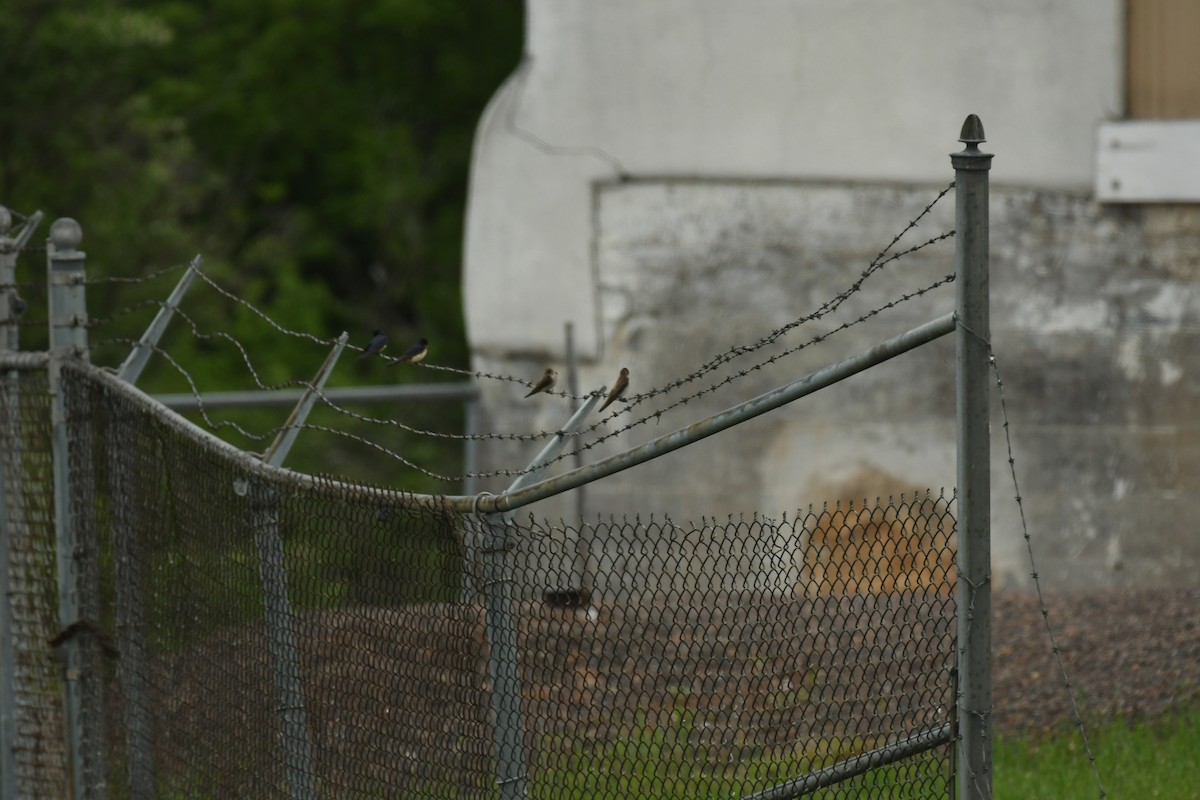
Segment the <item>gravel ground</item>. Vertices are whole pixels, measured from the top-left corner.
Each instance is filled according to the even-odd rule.
[[[873,736],[880,730],[916,731],[943,719],[950,684],[934,679],[952,664],[953,600],[946,593],[807,599],[768,595],[674,597],[660,603],[637,604],[610,598],[585,611],[553,609],[540,602],[519,604],[517,634],[531,753],[549,765],[558,757],[555,742],[604,742],[635,738],[644,723],[669,731],[690,719],[689,745],[719,762],[841,735]],[[319,772],[344,788],[379,794],[379,788],[405,789],[455,774],[463,787],[484,786],[491,779],[490,691],[482,611],[478,606],[426,605],[400,609],[360,608],[318,613],[301,621],[298,640]],[[283,778],[274,740],[274,699],[265,631],[260,625],[226,630],[186,653],[163,661],[150,689],[162,738],[157,753],[164,771],[194,776],[190,788],[221,796],[256,795]],[[1200,698],[1200,589],[1047,595],[1048,616],[1085,720],[1148,719]],[[994,696],[996,729],[1003,734],[1035,735],[1069,726],[1072,706],[1035,596],[1002,592],[994,596]]]
[[[1179,705],[1200,699],[1200,589],[1182,590],[1116,590],[1087,594],[1049,594],[1045,599],[1051,625],[1085,722],[1108,718],[1149,719]],[[994,698],[997,726],[1002,732],[1039,733],[1070,722],[1072,714],[1060,667],[1055,659],[1036,595],[1004,593],[994,596]]]

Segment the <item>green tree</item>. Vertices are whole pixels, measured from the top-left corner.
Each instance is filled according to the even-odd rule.
[[[350,0],[333,3],[322,0],[218,0],[203,4],[172,0],[10,0],[0,19],[0,69],[7,92],[0,108],[0,202],[26,213],[40,207],[49,217],[71,216],[83,223],[90,275],[139,275],[204,254],[206,273],[286,327],[329,339],[345,328],[360,345],[375,326],[385,329],[397,343],[426,335],[438,362],[464,366],[467,358],[461,313],[460,258],[470,144],[481,108],[520,57],[522,9],[519,0]],[[203,334],[229,334],[244,345],[266,385],[310,377],[324,355],[323,347],[282,335],[252,312],[203,287],[193,287],[183,309]],[[174,281],[174,274],[142,284],[102,284],[88,289],[95,360],[115,364]],[[221,338],[197,338],[185,320],[174,324],[164,347],[204,390],[252,386],[241,352]],[[187,391],[187,382],[163,360],[156,359],[142,383],[155,391]],[[338,382],[430,379],[430,372],[382,371],[339,369]],[[22,282],[39,283],[43,267],[30,253],[22,260]],[[44,346],[44,331],[32,324],[21,334],[26,348]],[[437,446],[420,440],[412,460],[437,459]],[[353,457],[334,454],[337,467],[352,469]],[[245,416],[278,425],[270,414]],[[428,423],[445,429],[445,413]]]

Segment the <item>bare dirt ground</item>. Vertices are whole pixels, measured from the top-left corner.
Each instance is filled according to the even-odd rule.
[[[1200,590],[1118,590],[1084,594],[1050,594],[1045,597],[1050,621],[1085,722],[1108,718],[1149,719],[1180,705],[1200,699]],[[1053,652],[1035,595],[1006,593],[994,597],[994,698],[997,726],[1002,732],[1039,733],[1070,723],[1072,715],[1063,677]]]

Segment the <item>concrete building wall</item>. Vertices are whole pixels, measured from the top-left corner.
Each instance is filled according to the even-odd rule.
[[[697,0],[651,3],[529,0],[529,58],[495,98],[479,128],[472,179],[465,270],[469,333],[477,369],[536,378],[547,364],[563,368],[563,323],[574,322],[584,389],[612,382],[621,366],[630,367],[633,393],[676,380],[733,346],[749,344],[838,296],[953,177],[948,156],[965,113],[980,113],[993,150],[993,339],[1004,376],[1022,492],[1046,573],[1058,585],[1193,583],[1200,547],[1194,532],[1196,466],[1200,466],[1194,345],[1200,321],[1196,266],[1200,245],[1200,210],[1186,206],[1137,208],[1097,205],[1090,197],[1095,126],[1120,111],[1119,2],[928,3]],[[953,343],[948,339],[725,434],[587,488],[588,513],[655,514],[690,520],[758,512],[773,517],[811,503],[954,486]],[[649,420],[586,451],[589,461],[676,429],[952,309],[952,285],[891,309],[811,347],[798,345],[952,272],[953,242],[945,241],[889,265],[839,306],[837,315],[797,328],[770,345],[623,414],[599,433],[649,415]],[[1021,584],[1028,573],[997,414],[993,441],[996,579]],[[508,433],[556,429],[570,412],[561,398],[522,399],[519,385],[484,381],[487,428]],[[896,245],[900,250],[953,228],[952,193]],[[532,444],[500,440],[486,448],[486,466],[519,469],[532,455]],[[563,498],[535,506],[536,514],[572,515],[572,500]],[[729,375],[735,380],[678,406],[675,401]]]

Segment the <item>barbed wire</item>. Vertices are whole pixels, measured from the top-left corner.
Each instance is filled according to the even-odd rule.
[[[660,419],[662,415],[699,397],[717,390],[788,355],[828,339],[832,336],[953,281],[956,276],[949,274],[925,287],[907,293],[838,326],[739,371],[667,406],[564,452],[549,461],[547,466],[587,451],[640,425]],[[450,440],[495,440],[534,441],[558,435],[576,438],[598,429],[624,412],[617,410],[588,427],[574,432],[551,431],[523,434],[489,432],[460,434],[425,430],[391,419],[361,414],[341,406],[307,381],[292,381],[287,385],[309,389],[330,409],[349,418],[368,424],[395,427],[408,433]],[[451,475],[428,469],[379,442],[343,429],[316,423],[306,422],[296,427],[330,434],[352,441],[385,455],[406,467],[435,480],[456,483],[466,479],[513,478],[532,472],[529,468],[504,468]],[[277,435],[285,426],[279,426],[263,433],[254,433],[232,420],[214,420],[208,413],[195,380],[185,368],[157,345],[154,350],[162,355],[186,380],[205,424],[214,430],[229,428],[249,439],[260,442]],[[237,346],[259,386],[269,391],[278,387],[265,387],[250,362],[244,346],[225,334],[205,334],[196,330],[201,338],[227,338]],[[134,345],[136,340],[112,339],[107,341]],[[195,322],[185,315],[191,326]]]
[[[142,300],[120,308],[105,317],[89,317],[86,326],[89,330],[98,329],[106,326],[118,320],[143,310],[149,307],[164,307],[167,303],[156,298]]]
[[[565,434],[579,442],[649,400],[666,396],[700,380],[726,364],[761,351],[804,324],[830,316],[859,291],[870,276],[905,257],[954,236],[953,229],[897,252],[891,252],[897,243],[923,219],[954,186],[953,181],[943,189],[886,244],[852,283],[811,312],[775,329],[751,343],[736,345],[709,359],[693,372],[620,400],[620,405],[587,427]],[[206,334],[193,317],[177,307],[174,312],[184,319],[194,337],[201,341],[224,340],[236,349],[256,388],[269,392],[302,386],[316,392],[325,405],[336,413],[366,424],[390,426],[407,433],[445,440],[475,441],[484,440],[534,441],[552,437],[561,431],[452,433],[425,429],[396,420],[358,413],[335,402],[304,379],[294,379],[270,386],[256,367],[245,345],[224,330]],[[651,420],[660,421],[665,413],[722,388],[795,353],[953,280],[950,274],[921,289],[900,296],[830,330],[735,371],[668,404],[564,452],[555,461],[577,455]],[[261,308],[227,289],[197,264],[195,273],[223,298],[249,311],[278,333],[332,348],[336,341],[286,327]],[[215,430],[228,426],[250,439],[260,440],[270,434],[257,435],[230,421],[214,422],[207,413],[195,379],[173,358],[157,345],[153,350],[166,356],[172,367],[184,375],[206,423]],[[426,360],[416,366],[448,373],[533,387],[535,382],[516,376],[431,363]],[[94,279],[88,282],[129,284],[143,282],[187,267],[192,261],[156,270],[141,276],[118,276]],[[139,301],[105,318],[92,321],[88,327],[100,327],[120,317],[152,305],[165,306],[164,301]],[[527,470],[499,469],[491,472],[452,477],[426,472],[438,479],[457,480],[467,477],[489,477],[523,475]],[[350,436],[375,449],[382,449],[407,466],[423,471],[409,460],[363,438]],[[556,389],[547,393],[582,402],[596,393],[574,394]],[[95,346],[114,343],[129,344],[134,340],[117,338],[98,341]],[[394,364],[399,360],[383,355],[382,359]]]
[[[1046,631],[1070,704],[1073,722],[1079,734],[1084,752],[1093,773],[1100,800],[1107,797],[1095,755],[1092,749],[1078,705],[1073,684],[1070,678],[1049,618],[1049,613],[1044,597],[1018,480],[1003,380],[997,358],[990,344],[986,342],[989,353],[989,360],[997,386],[1010,475],[1033,582],[1035,587],[1039,609]]]
[[[494,440],[535,441],[553,436],[554,432],[545,431],[529,434],[507,433],[465,433],[461,434],[423,429],[408,425],[395,419],[378,417],[358,413],[339,404],[330,398],[322,391],[314,387],[308,386],[322,402],[326,406],[337,413],[363,423],[394,427],[412,434],[450,440],[469,441]]]
[[[139,276],[106,276],[86,277],[83,281],[85,285],[124,284],[139,284],[151,281],[161,276],[177,272],[187,268],[191,262],[180,263],[157,269]]]
[[[670,393],[679,388],[702,378],[709,373],[741,356],[753,353],[776,342],[780,338],[801,325],[818,320],[834,312],[847,300],[861,289],[862,285],[869,276],[887,264],[955,236],[953,229],[884,259],[885,252],[908,230],[915,226],[918,220],[932,209],[936,199],[914,221],[885,248],[851,286],[824,303],[816,311],[791,321],[747,345],[736,345],[709,360],[692,373],[622,399],[627,404],[639,404],[651,398]],[[418,366],[468,377],[513,382],[531,389],[536,382],[519,377],[421,362]],[[566,392],[552,390],[546,393],[576,400],[586,400],[591,394],[576,395]],[[952,184],[938,195],[939,199],[952,188]]]
[[[797,327],[822,318],[834,312],[847,300],[859,291],[871,275],[902,258],[953,236],[952,230],[889,256],[889,251],[932,210],[955,185],[951,181],[912,219],[888,243],[848,287],[822,304],[818,309],[773,330],[753,343],[737,345],[710,359],[693,372],[623,399],[627,410],[652,398],[671,393],[684,386],[699,380],[709,373],[742,356],[750,354],[772,344]],[[248,310],[279,333],[326,346],[332,346],[337,339],[320,337],[284,326],[254,304],[222,286],[197,264],[195,273],[216,292],[230,301]],[[531,389],[536,383],[522,377],[480,370],[471,370],[433,363],[426,360],[416,366],[472,378],[514,383]],[[154,271],[144,276],[130,277],[97,278],[89,282],[137,283],[187,267],[191,261]],[[579,401],[588,399],[592,393],[575,394],[554,388],[546,394]],[[107,323],[147,305],[139,303],[121,310],[95,324]],[[215,334],[227,339],[237,346],[251,370],[256,375],[243,346],[229,335]],[[397,360],[384,355],[384,360],[394,364]]]
[[[247,300],[236,295],[219,284],[204,271],[202,267],[197,266],[195,274],[221,295],[238,305],[242,306],[265,322],[276,331],[288,336],[327,346],[331,346],[336,343],[336,338],[322,338],[306,332],[293,330],[277,322],[268,314]]]
[[[952,181],[936,195],[934,199],[918,214],[882,249],[849,287],[828,300],[814,311],[774,330],[751,345],[736,346],[713,358],[691,375],[665,385],[663,391],[655,390],[634,396],[631,400],[643,397],[652,397],[672,387],[695,379],[739,356],[754,351],[773,343],[788,332],[805,323],[819,319],[833,312],[861,289],[867,278],[888,264],[955,235],[955,230],[947,231],[927,241],[887,257],[887,253],[908,231],[912,230],[955,185]]]
[[[164,349],[154,344],[152,350],[163,357],[185,380],[188,384],[197,404],[197,409],[205,423],[211,429],[215,431],[225,428],[231,428],[241,435],[256,442],[261,442],[278,434],[285,426],[278,426],[264,433],[253,433],[233,420],[214,420],[210,417],[198,387],[189,371]],[[113,338],[104,343],[122,343],[132,347],[139,344],[139,340]]]
[[[657,396],[669,393],[677,388],[697,380],[723,365],[741,356],[753,353],[776,342],[787,333],[804,324],[821,319],[837,310],[843,303],[860,290],[863,283],[871,273],[886,264],[953,236],[955,231],[949,231],[895,255],[877,264],[873,263],[849,288],[822,304],[816,311],[798,318],[775,330],[751,344],[735,346],[715,357],[691,374],[628,398],[628,402],[635,405]]]
[[[391,449],[374,441],[342,429],[315,423],[306,422],[296,426],[300,430],[311,430],[331,434],[357,442],[386,455],[398,461],[404,465],[422,474],[435,479],[447,482],[459,482],[468,477],[473,478],[491,477],[487,475],[471,473],[459,476],[450,476],[435,472],[423,467],[408,459]]]
[[[473,370],[437,364],[425,360],[414,365],[421,368],[467,377],[513,383],[532,389],[538,381],[521,377],[479,370]],[[552,389],[542,393],[549,395],[580,401],[589,399],[594,393],[575,394],[557,389]]]
[[[728,375],[723,379],[641,417],[616,430],[606,433],[575,449],[562,453],[549,464],[589,450],[634,428],[654,420],[659,422],[663,414],[712,392],[801,350],[824,341],[834,335],[866,321],[905,302],[915,299],[955,280],[955,274],[948,274],[923,288],[907,293],[838,326],[750,366]],[[591,425],[565,435],[577,437],[593,432],[629,409],[620,409],[599,420]],[[517,475],[524,474],[525,470],[511,474]]]
[[[884,259],[885,253],[901,236],[915,225],[914,220],[902,233],[897,235],[885,250],[879,254],[850,287],[824,303],[813,313],[795,319],[765,335],[751,344],[734,346],[706,362],[693,372],[647,391],[631,395],[623,400],[626,404],[638,404],[654,397],[669,393],[700,378],[741,356],[753,353],[776,342],[780,338],[801,325],[818,320],[836,311],[843,303],[860,290],[867,277],[887,264],[954,236],[956,231],[951,230]],[[453,367],[422,361],[417,366],[424,368],[469,377],[515,383],[531,389],[537,382],[516,376]],[[582,401],[592,397],[591,393],[577,394],[551,389],[546,394]],[[936,199],[918,216],[918,220],[932,209]],[[938,195],[939,200],[950,188],[948,188]]]
[[[696,392],[592,440],[565,451],[549,461],[548,466],[585,452],[636,427],[661,418],[665,413],[712,392],[805,348],[820,343],[841,332],[954,281],[955,275],[949,274],[924,287],[899,296],[884,304],[838,326],[730,375]],[[524,434],[487,432],[459,434],[422,430],[390,418],[381,418],[357,413],[336,403],[319,390],[312,388],[323,403],[336,412],[364,423],[395,427],[410,433],[452,440],[490,440],[535,441],[558,435],[577,439],[594,432],[624,413],[620,408],[590,425],[575,431],[544,431]],[[431,477],[456,482],[468,478],[518,477],[534,471],[528,468],[516,469],[507,468],[449,476],[427,471],[400,455],[377,443],[351,433],[343,433],[346,437],[371,447]]]

